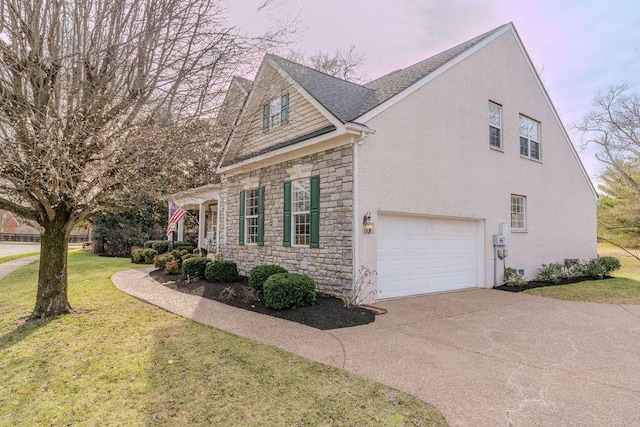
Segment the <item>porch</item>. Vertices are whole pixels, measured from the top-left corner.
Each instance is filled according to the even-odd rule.
[[[218,236],[219,224],[218,208],[220,197],[220,184],[210,184],[190,189],[168,196],[169,207],[172,202],[186,211],[197,210],[197,247],[206,249],[208,253],[214,254],[218,252],[219,246]],[[181,241],[185,240],[185,219],[183,218],[178,222],[176,240]]]

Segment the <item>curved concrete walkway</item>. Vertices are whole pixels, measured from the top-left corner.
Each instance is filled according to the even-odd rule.
[[[389,311],[368,325],[330,331],[323,331],[284,320],[235,308],[196,296],[179,293],[156,283],[144,270],[129,270],[114,274],[112,280],[118,289],[177,314],[269,345],[276,346],[315,361],[338,367],[408,393],[436,406],[453,426],[623,426],[640,425],[640,306],[630,306],[568,302],[532,296],[481,289],[380,302]]]
[[[26,257],[2,263],[0,263],[0,280],[6,276],[12,272],[29,264],[39,259],[39,254],[34,256]]]

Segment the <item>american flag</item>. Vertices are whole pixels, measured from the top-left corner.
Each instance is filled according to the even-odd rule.
[[[186,211],[172,202],[169,209],[169,218],[167,230],[167,237],[173,232],[171,225],[176,224],[185,217]]]

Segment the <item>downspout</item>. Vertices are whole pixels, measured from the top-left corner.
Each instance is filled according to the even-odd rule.
[[[353,200],[352,205],[353,209],[353,213],[352,217],[353,221],[353,263],[353,282],[354,290],[358,279],[360,230],[361,224],[359,217],[358,190],[359,189],[358,180],[359,171],[358,164],[358,146],[363,143],[367,135],[365,132],[360,132],[360,136],[352,143],[353,148],[352,152],[353,165],[352,192]],[[357,301],[358,304],[361,301]]]

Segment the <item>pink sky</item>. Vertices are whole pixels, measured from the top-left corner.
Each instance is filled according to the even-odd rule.
[[[373,79],[396,69],[405,67],[506,23],[513,21],[535,66],[542,71],[542,79],[574,143],[578,146],[582,139],[570,126],[581,119],[591,106],[591,100],[596,92],[616,83],[629,82],[640,92],[640,2],[636,0],[582,1],[554,0],[354,0],[280,0],[279,8],[257,14],[258,0],[229,0],[230,19],[241,28],[265,28],[274,19],[287,21],[298,15],[298,41],[284,50],[291,48],[312,54],[320,50],[332,52],[337,49],[346,50],[353,44],[365,57],[364,71]],[[595,178],[600,167],[592,150],[577,149],[589,174]]]

